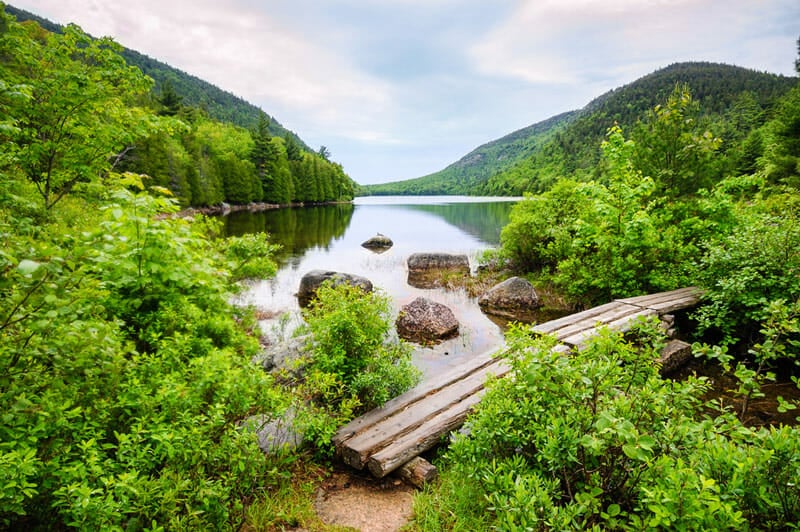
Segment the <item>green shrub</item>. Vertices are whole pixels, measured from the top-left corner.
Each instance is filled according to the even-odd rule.
[[[100,205],[67,198],[51,209],[48,223],[35,223],[0,204],[0,225],[5,245],[0,255],[0,400],[3,421],[0,430],[0,526],[15,529],[58,529],[68,526],[86,529],[216,529],[237,527],[244,517],[244,506],[253,494],[273,484],[280,473],[259,449],[254,435],[238,428],[241,421],[254,413],[279,414],[287,402],[270,376],[249,362],[259,345],[247,328],[254,320],[228,303],[233,278],[228,269],[233,262],[249,261],[243,248],[225,258],[218,244],[204,237],[205,225],[154,216],[161,210],[172,208],[168,200],[114,188],[110,200]],[[125,183],[137,189],[138,180],[128,176]]]
[[[389,297],[376,292],[366,293],[360,288],[345,284],[334,286],[327,281],[318,289],[315,300],[304,314],[312,340],[306,376],[300,391],[308,406],[304,411],[304,433],[323,453],[330,452],[330,438],[339,427],[353,417],[374,408],[418,383],[420,374],[411,361],[410,346],[401,340],[389,337],[393,327]]]
[[[525,328],[512,331],[507,353],[513,372],[494,383],[468,421],[466,433],[456,437],[441,462],[442,479],[438,489],[428,489],[416,499],[415,526],[422,530],[483,528],[505,530],[651,529],[655,530],[760,529],[784,529],[797,523],[800,497],[796,484],[798,461],[793,453],[800,441],[797,429],[751,431],[726,412],[714,418],[704,417],[709,408],[700,399],[708,385],[701,379],[690,378],[684,382],[661,380],[654,364],[661,340],[653,325],[645,325],[631,341],[608,331],[571,356],[552,351],[553,339],[533,339]]]

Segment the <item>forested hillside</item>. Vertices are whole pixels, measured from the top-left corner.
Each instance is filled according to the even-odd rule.
[[[174,91],[184,105],[201,109],[210,117],[218,121],[227,122],[250,129],[257,125],[261,111],[258,107],[233,94],[194,76],[134,50],[123,47],[120,52],[128,64],[139,67],[143,73],[154,80],[154,94],[161,94],[165,91]],[[21,9],[6,4],[6,12],[12,15],[20,22],[30,20],[37,22],[41,26],[51,32],[59,33],[63,30],[60,25]],[[268,115],[270,121],[269,132],[274,136],[285,137],[289,134],[306,152],[311,150],[299,136],[283,127],[277,119]]]
[[[616,123],[626,130],[633,128],[654,106],[664,101],[678,84],[687,85],[698,108],[695,118],[697,128],[710,130],[723,141],[722,151],[737,149],[740,141],[766,120],[775,102],[792,87],[796,79],[723,64],[698,62],[673,64],[599,97],[580,110],[558,115],[480,147],[442,171],[412,180],[364,187],[364,194],[432,194],[519,195],[525,192],[536,192],[548,189],[558,177],[576,174],[588,177],[596,170],[600,157],[599,145],[609,128]],[[745,155],[731,153],[733,164],[749,165]]]
[[[49,185],[42,188],[45,195],[58,194],[87,179],[92,167],[76,157],[87,146],[80,146],[80,135],[61,135],[58,129],[62,122],[84,133],[81,118],[89,118],[90,105],[77,106],[83,89],[73,76],[79,76],[99,82],[104,72],[69,58],[69,46],[88,46],[89,41],[95,43],[107,54],[118,74],[136,71],[136,87],[110,87],[114,80],[104,80],[108,85],[94,86],[100,99],[113,94],[120,99],[118,112],[142,116],[139,128],[131,127],[102,147],[105,151],[90,156],[99,169],[106,161],[113,170],[147,174],[150,184],[168,188],[184,206],[208,206],[222,203],[243,204],[254,202],[277,204],[335,201],[352,198],[354,184],[339,164],[328,160],[327,149],[311,152],[301,140],[254,106],[205,82],[104,39],[93,39],[74,26],[63,27],[8,7],[8,13],[21,13],[28,36],[12,54],[7,66],[8,79],[35,97],[9,100],[10,110],[16,105],[27,118],[16,122],[26,139],[24,153],[32,159],[28,171],[38,173],[47,161]],[[95,120],[93,127],[106,130],[110,121]],[[36,63],[37,58],[50,58],[49,62]],[[59,49],[54,42],[70,43]]]
[[[443,170],[426,176],[404,181],[365,186],[362,190],[368,194],[380,195],[409,194],[415,195],[430,194],[479,194],[480,190],[491,177],[523,161],[540,150],[555,133],[568,125],[580,112],[572,111],[555,116],[480,146]]]

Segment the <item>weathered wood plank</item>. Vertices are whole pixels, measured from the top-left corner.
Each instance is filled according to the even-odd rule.
[[[450,409],[435,416],[429,420],[425,424],[404,435],[370,457],[367,465],[370,472],[375,476],[380,478],[393,471],[414,457],[431,448],[439,442],[441,437],[459,426],[463,423],[471,409],[478,403],[485,392],[484,388],[455,405]]]
[[[501,377],[511,369],[504,360],[497,359],[495,363],[485,366],[479,370],[467,375],[462,379],[402,409],[396,411],[391,415],[353,435],[341,449],[340,454],[344,462],[357,469],[362,469],[371,455],[390,444],[407,433],[426,423],[431,419],[453,407],[483,388],[489,375]]]
[[[584,332],[591,334],[593,330],[600,326],[620,320],[626,316],[635,314],[641,311],[641,308],[633,305],[625,304],[620,303],[601,314],[581,319],[572,324],[559,329],[552,333],[560,340]]]
[[[630,329],[638,318],[650,316],[657,314],[657,312],[651,309],[640,309],[637,313],[630,314],[613,321],[601,325],[615,331],[625,332]],[[569,337],[560,340],[579,349],[585,346],[590,339],[597,334],[597,328],[586,330]]]
[[[679,304],[689,306],[696,304],[703,291],[695,287],[689,287],[676,290],[621,299],[616,301],[659,310],[666,304]]]
[[[582,319],[587,319],[601,314],[617,306],[617,302],[611,302],[606,304],[560,318],[539,324],[533,327],[534,332],[542,334],[548,334],[556,330],[572,324]]]
[[[472,358],[464,364],[445,373],[441,377],[429,379],[401,395],[388,401],[383,405],[353,420],[338,430],[331,440],[338,449],[346,441],[361,431],[393,414],[398,410],[406,408],[412,404],[437,391],[494,362],[495,352],[490,351]]]

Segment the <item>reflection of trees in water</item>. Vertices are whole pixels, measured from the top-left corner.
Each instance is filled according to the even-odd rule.
[[[403,205],[409,209],[431,213],[440,217],[450,224],[487,243],[494,245],[499,244],[501,229],[509,222],[509,214],[515,202],[497,202],[460,203]]]
[[[231,213],[224,218],[226,235],[233,236],[256,232],[267,232],[270,236],[270,241],[281,246],[275,257],[276,261],[283,264],[292,257],[300,257],[310,248],[315,247],[328,249],[332,240],[342,237],[350,224],[355,207],[350,203],[296,208],[286,208],[257,212],[240,211]]]

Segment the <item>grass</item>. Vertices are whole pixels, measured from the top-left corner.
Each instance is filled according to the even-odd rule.
[[[329,469],[314,462],[309,455],[294,462],[290,474],[286,475],[279,485],[258,497],[255,502],[248,507],[244,524],[241,528],[241,532],[265,532],[299,530],[310,532],[344,532],[354,530],[347,527],[328,525],[322,522],[318,516],[314,507],[317,492],[330,474]]]

